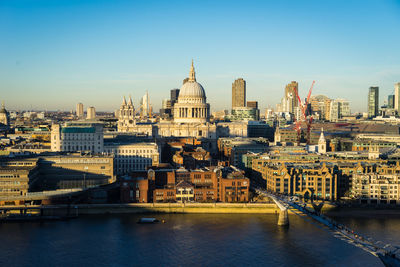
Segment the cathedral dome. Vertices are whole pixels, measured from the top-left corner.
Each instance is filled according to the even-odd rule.
[[[206,96],[205,91],[201,84],[199,84],[196,80],[194,68],[193,64],[193,60],[192,63],[188,81],[185,82],[181,88],[179,93],[178,100],[179,103],[206,103]]]
[[[192,63],[189,78],[182,86],[179,93],[178,100],[174,105],[173,109],[174,115],[174,121],[178,123],[204,123],[208,121],[209,115],[209,105],[206,101],[206,96],[204,88],[196,80],[194,68],[192,60]]]
[[[187,81],[181,88],[179,92],[179,98],[182,97],[194,97],[205,98],[206,96],[204,89],[201,84],[200,84],[195,81]]]

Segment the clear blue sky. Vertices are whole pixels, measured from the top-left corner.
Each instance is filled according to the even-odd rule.
[[[188,76],[191,58],[195,61],[197,79],[204,87],[212,110],[229,109],[231,105],[231,85],[234,79],[242,76],[247,82],[247,100],[258,100],[261,108],[274,107],[283,95],[284,85],[293,80],[298,80],[301,94],[305,96],[312,81],[316,80],[314,94],[324,94],[332,98],[345,98],[351,101],[351,111],[366,111],[368,86],[379,85],[381,104],[393,91],[394,83],[400,81],[400,1],[381,0],[369,1],[296,1],[148,1],[28,0],[0,0],[0,100],[4,100],[8,109],[29,109],[68,110],[75,109],[76,102],[82,102],[86,106],[95,106],[97,110],[114,110],[119,108],[122,96],[131,94],[136,105],[147,89],[152,103],[157,111],[163,98],[168,98],[170,89],[180,87],[183,79]]]

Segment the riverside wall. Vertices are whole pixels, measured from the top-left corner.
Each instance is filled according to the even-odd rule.
[[[36,213],[40,212],[42,215],[53,216],[75,216],[93,214],[121,214],[170,213],[207,213],[232,214],[236,213],[259,214],[279,214],[280,210],[275,203],[128,203],[124,204],[80,204],[72,205],[62,204],[56,205],[28,206],[24,205],[10,206],[0,206],[0,209],[13,210],[19,212],[26,209],[28,213]],[[322,212],[325,213],[330,211],[334,211],[335,207],[328,204],[323,207]],[[289,208],[288,213],[293,214]],[[307,206],[312,209],[311,205]]]
[[[279,213],[279,209],[274,203],[181,203],[143,203],[145,204],[137,203],[130,203],[128,204],[83,204],[67,206],[68,205],[46,206],[42,207],[44,215],[76,215],[99,214],[126,214],[130,213],[134,214],[157,213],[227,213],[225,214],[234,213],[245,213],[272,214]]]

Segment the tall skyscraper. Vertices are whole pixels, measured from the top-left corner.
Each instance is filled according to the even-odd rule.
[[[97,118],[96,117],[96,112],[94,107],[88,107],[87,110],[87,118],[88,120],[93,119]]]
[[[170,91],[170,95],[171,105],[172,106],[177,102],[180,90],[178,89],[173,89]]]
[[[388,95],[388,102],[387,107],[390,109],[394,109],[395,100],[395,96],[393,95]]]
[[[298,90],[298,84],[296,81],[292,81],[291,83],[286,85],[285,90],[285,94],[283,98],[282,97],[281,108],[281,112],[288,112],[292,114],[296,114],[298,105],[298,100],[296,94]]]
[[[246,83],[244,79],[243,78],[239,78],[232,83],[232,109],[236,107],[245,107],[246,105]]]
[[[82,103],[78,103],[76,106],[76,116],[79,118],[83,118],[84,114],[84,107]]]
[[[371,118],[375,117],[378,115],[379,111],[379,87],[371,87],[369,88],[368,101],[368,117]]]
[[[400,115],[400,82],[399,82],[395,84],[395,98],[394,103],[395,101],[394,106],[395,110],[397,110]]]
[[[150,103],[149,98],[147,90],[146,93],[141,99],[140,113],[141,117],[148,117],[150,114]]]

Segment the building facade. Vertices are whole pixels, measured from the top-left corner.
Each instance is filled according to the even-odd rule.
[[[232,109],[239,107],[245,107],[246,105],[246,82],[243,78],[239,78],[232,83]]]
[[[400,82],[396,83],[394,87],[395,94],[394,107],[396,111],[397,109],[398,114],[400,114]]]
[[[99,123],[91,123],[83,121],[78,121],[74,122],[68,122],[63,125],[55,124],[52,125],[51,134],[51,150],[54,152],[61,152],[88,151],[95,154],[102,153],[104,149],[103,132],[103,125]]]
[[[398,163],[396,165],[390,166],[378,166],[374,172],[360,173],[355,173],[352,178],[351,197],[357,200],[362,203],[379,204],[400,204],[400,167]]]
[[[129,97],[129,101],[127,104],[125,97],[123,97],[123,101],[120,107],[118,114],[118,124],[117,126],[118,132],[129,132],[136,126],[135,115],[135,109],[131,97]]]
[[[10,118],[9,113],[6,109],[4,103],[2,103],[2,108],[0,110],[0,124],[3,124],[5,126],[9,126],[10,122]]]
[[[336,100],[332,100],[330,106],[330,116],[329,120],[334,122],[339,120],[344,117],[349,116],[350,116],[350,105],[348,101],[343,99],[334,99]]]
[[[371,87],[369,88],[368,99],[368,117],[371,118],[378,116],[379,112],[379,87]]]
[[[114,156],[114,169],[116,175],[124,175],[134,171],[143,171],[147,169],[147,167],[154,166],[158,165],[160,161],[160,152],[157,143],[120,143],[106,142],[104,146],[104,152],[108,154]]]
[[[96,111],[94,107],[88,107],[87,112],[87,119],[90,120],[94,120],[96,117]]]
[[[78,103],[76,106],[76,114],[77,118],[82,119],[84,116],[84,107],[82,103]]]

